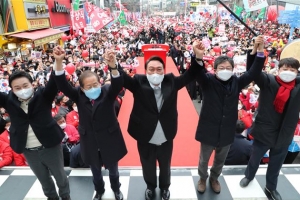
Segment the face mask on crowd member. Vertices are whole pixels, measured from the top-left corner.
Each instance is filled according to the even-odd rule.
[[[31,76],[27,73],[23,71],[15,71],[9,78],[9,84],[12,89],[12,90],[17,97],[23,100],[28,100],[33,95],[34,91],[34,89],[32,83],[33,81]]]
[[[156,86],[160,85],[164,78],[164,64],[163,60],[159,57],[158,56],[154,56],[150,58],[149,58],[147,62],[145,63],[146,75],[147,79],[152,85]]]
[[[61,128],[61,129],[65,129],[66,127],[66,122],[64,117],[60,114],[56,114],[54,117],[54,119]]]
[[[78,112],[78,109],[76,103],[75,104],[74,102],[72,107],[75,112]]]
[[[280,59],[279,66],[278,75],[280,79],[284,82],[288,83],[292,81],[294,81],[297,76],[298,72],[298,69],[300,65],[298,60],[293,58],[285,58],[281,60]]]
[[[79,79],[79,84],[81,88],[82,92],[84,92],[87,97],[91,100],[95,100],[96,99],[100,96],[101,92],[100,79],[98,75],[97,77],[97,74],[88,70],[82,73]]]
[[[234,63],[232,59],[227,56],[220,56],[215,60],[214,67],[214,68],[216,72],[216,77],[221,80],[223,81],[227,81],[228,80],[232,77],[233,73],[233,69]]]

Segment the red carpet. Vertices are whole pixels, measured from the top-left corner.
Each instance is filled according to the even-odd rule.
[[[197,127],[198,119],[198,115],[185,87],[179,91],[178,96],[178,131],[174,141],[172,161],[172,166],[181,167],[185,167],[198,166],[199,158],[200,147],[200,143],[195,140],[195,132]],[[118,118],[120,123],[121,128],[126,144],[128,150],[128,154],[119,162],[119,166],[141,166],[137,149],[136,141],[127,133],[127,128],[130,114],[132,109],[133,103],[133,97],[131,92],[126,91]],[[175,75],[179,76],[178,70],[170,57],[167,57],[167,66],[166,73],[172,73]],[[140,67],[137,68],[137,73],[145,74],[144,67],[144,58],[139,58]],[[210,166],[213,162],[210,160]]]

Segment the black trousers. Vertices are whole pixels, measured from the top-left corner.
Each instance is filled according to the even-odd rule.
[[[149,189],[154,191],[157,186],[156,163],[156,161],[158,161],[159,167],[159,187],[161,190],[164,189],[168,189],[171,183],[170,184],[171,171],[170,166],[171,168],[171,161],[173,146],[173,139],[172,141],[168,141],[158,146],[153,144],[147,143],[142,143],[138,142],[137,144],[141,162],[143,171],[143,176],[148,188]]]
[[[276,190],[278,177],[283,163],[288,152],[288,146],[284,147],[270,147],[264,144],[257,140],[254,140],[252,148],[252,151],[251,156],[246,169],[245,174],[246,178],[250,180],[253,180],[258,169],[261,160],[265,153],[270,149],[269,156],[269,160],[266,177],[266,186],[270,191]]]

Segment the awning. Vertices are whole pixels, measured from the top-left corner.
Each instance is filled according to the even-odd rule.
[[[64,32],[60,31],[62,30],[49,28],[50,29],[46,29],[40,30],[30,31],[19,33],[13,34],[9,36],[13,37],[22,38],[32,40],[36,46],[42,45],[57,39],[61,38],[62,33]]]
[[[65,32],[70,30],[70,26],[66,26],[57,28],[55,28],[60,30],[64,32]]]

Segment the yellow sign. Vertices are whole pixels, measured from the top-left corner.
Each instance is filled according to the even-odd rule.
[[[61,38],[61,33],[53,35],[46,37],[42,38],[34,41],[34,43],[36,46],[40,46],[42,45],[50,42]]]
[[[46,0],[23,0],[23,2],[27,2],[36,3],[46,3]]]
[[[36,29],[45,28],[49,28],[50,26],[49,19],[28,19],[27,22],[28,26],[28,30]]]
[[[190,7],[197,7],[199,4],[199,2],[190,2]]]

